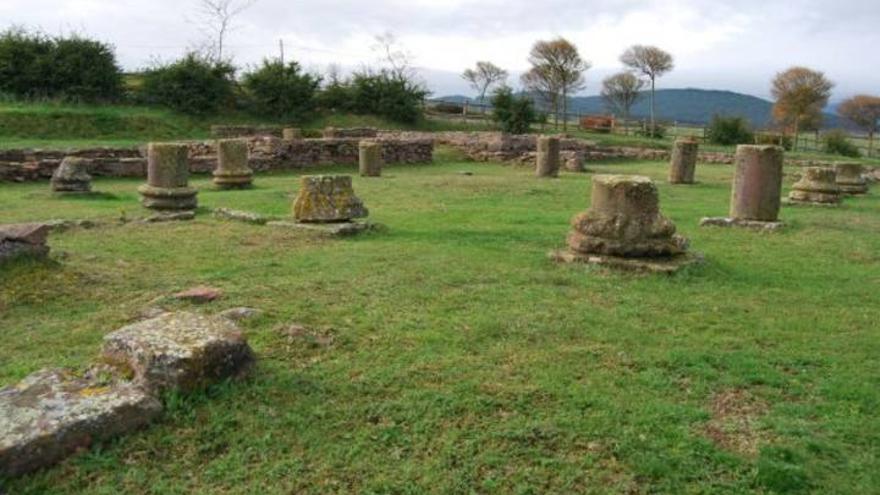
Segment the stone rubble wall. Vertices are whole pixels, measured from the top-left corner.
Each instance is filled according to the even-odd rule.
[[[0,182],[19,182],[48,180],[65,156],[76,156],[90,160],[88,171],[93,176],[146,178],[147,159],[145,147],[133,148],[96,148],[73,151],[25,150],[0,150]],[[309,139],[289,141],[269,136],[249,137],[250,167],[257,172],[306,169],[329,165],[358,165],[358,138]],[[411,164],[430,163],[433,159],[434,141],[430,139],[396,139],[384,137],[375,139],[381,143],[384,162],[391,164]],[[210,173],[216,168],[217,162],[215,142],[188,142],[190,149],[190,171],[197,174]]]

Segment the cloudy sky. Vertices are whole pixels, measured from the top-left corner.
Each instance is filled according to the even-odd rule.
[[[660,82],[661,86],[729,89],[768,98],[771,76],[792,65],[804,65],[824,71],[836,84],[834,101],[860,92],[880,94],[880,0],[478,0],[260,0],[237,18],[237,27],[227,41],[236,63],[243,67],[279,53],[279,39],[284,41],[288,58],[293,57],[312,70],[322,72],[333,62],[349,69],[376,62],[374,36],[391,31],[412,55],[434,95],[471,92],[457,74],[479,60],[490,60],[516,74],[527,68],[526,53],[535,40],[563,36],[574,42],[594,67],[587,73],[588,87],[583,94],[596,94],[601,79],[619,69],[618,55],[631,44],[654,44],[674,54],[677,68]],[[125,69],[143,68],[153,60],[171,60],[197,44],[205,37],[198,27],[197,0],[0,0],[0,28],[13,24],[39,28],[51,34],[81,32],[113,44]]]

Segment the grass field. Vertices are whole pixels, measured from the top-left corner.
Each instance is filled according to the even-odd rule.
[[[528,169],[465,162],[443,150],[434,166],[390,166],[382,179],[355,178],[355,190],[387,230],[344,241],[211,219],[206,213],[190,224],[112,225],[120,215],[139,216],[135,180],[96,180],[100,198],[52,198],[46,184],[4,184],[0,189],[0,222],[91,217],[111,225],[52,235],[51,244],[59,263],[23,263],[0,271],[0,386],[10,385],[43,366],[83,366],[96,356],[103,335],[125,324],[156,299],[201,283],[221,287],[227,295],[208,307],[166,302],[168,308],[212,312],[243,305],[265,311],[244,326],[260,363],[249,381],[224,384],[191,398],[167,397],[167,411],[157,425],[71,459],[59,467],[4,485],[9,494],[492,493],[878,493],[880,480],[880,200],[876,195],[847,200],[842,209],[784,208],[790,229],[774,235],[696,226],[700,216],[726,213],[732,167],[701,166],[698,185],[671,187],[662,182],[667,167],[659,163],[618,163],[592,166],[598,171],[647,174],[659,182],[662,208],[708,262],[672,277],[623,274],[548,262],[546,252],[563,244],[570,217],[588,205],[589,174],[565,174],[558,180],[536,180]],[[205,177],[196,179],[203,208],[226,206],[282,216],[288,212],[295,175],[258,176],[255,190],[214,192]],[[311,338],[290,337],[282,331],[295,322],[314,329]]]

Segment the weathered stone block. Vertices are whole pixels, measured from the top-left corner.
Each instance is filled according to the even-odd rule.
[[[300,190],[294,202],[293,208],[295,220],[299,222],[314,223],[343,222],[368,216],[368,211],[361,200],[355,196],[352,185],[352,180],[350,176],[339,175],[335,176],[302,176]]]
[[[537,137],[536,177],[557,177],[559,173],[560,163],[560,141],[558,137],[544,136]]]
[[[303,133],[301,129],[297,128],[283,128],[282,134],[283,140],[288,141],[293,141],[303,139]]]
[[[227,319],[182,312],[164,314],[155,318],[129,325],[104,337],[104,355],[110,362],[121,363],[131,368],[139,382],[149,389],[154,391],[173,390],[189,391],[203,387],[222,379],[236,375],[248,369],[254,360],[253,354],[240,329]]]
[[[732,189],[730,217],[734,219],[773,222],[777,220],[781,202],[781,198],[783,171],[783,149],[776,146],[754,145],[739,145],[736,152],[736,169]]]
[[[78,377],[65,370],[44,370],[31,375],[15,386],[0,390],[0,476],[19,476],[51,465],[80,450],[88,447],[95,442],[109,439],[146,425],[161,412],[161,403],[134,383],[114,379],[108,380],[95,377]]]
[[[248,142],[244,139],[225,139],[217,141],[218,166],[213,173],[213,181],[216,187],[223,189],[238,189],[252,187],[253,171],[249,166],[249,159]]]
[[[840,189],[836,182],[836,174],[835,170],[831,168],[815,167],[809,167],[804,170],[803,177],[792,186],[792,190],[789,195],[789,201],[793,203],[798,203],[832,205],[839,204],[841,200]]]
[[[21,257],[44,258],[48,255],[47,237],[51,230],[51,226],[47,224],[31,223],[33,224],[14,224],[0,225],[0,264]]]
[[[148,182],[138,189],[142,197],[142,203],[145,207],[158,210],[186,210],[195,209],[197,205],[197,190],[188,187],[189,168],[188,159],[188,146],[184,144],[166,143],[150,143],[148,147]]]
[[[836,174],[836,181],[840,189],[843,194],[854,195],[864,194],[868,192],[868,183],[862,175],[863,168],[861,164],[855,163],[840,163],[835,165]]]
[[[52,176],[50,183],[53,192],[60,193],[87,193],[91,192],[91,182],[92,178],[88,172],[91,161],[85,158],[73,157],[65,157]]]
[[[359,142],[359,171],[361,176],[366,177],[377,177],[381,176],[383,164],[382,151],[382,143],[375,141],[368,141],[364,140]]]
[[[698,156],[699,144],[696,140],[690,139],[679,139],[674,143],[670,163],[669,182],[673,184],[694,184],[695,170]]]

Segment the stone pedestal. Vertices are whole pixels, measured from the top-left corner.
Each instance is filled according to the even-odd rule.
[[[217,140],[218,166],[213,173],[215,186],[221,189],[239,189],[252,187],[253,173],[248,164],[249,154],[247,141],[242,139]]]
[[[694,179],[699,145],[697,141],[692,139],[679,139],[674,143],[672,153],[668,180],[672,184],[694,184]]]
[[[382,143],[375,141],[365,141],[359,142],[359,171],[361,176],[366,177],[377,177],[381,176],[382,166],[383,168]]]
[[[148,182],[138,189],[142,197],[142,204],[147,208],[159,210],[189,210],[197,208],[197,190],[188,186],[188,148],[185,144],[165,143],[150,143],[148,147]]]
[[[283,140],[288,141],[292,141],[299,140],[303,139],[303,133],[301,129],[297,128],[284,128],[282,131],[282,136]]]
[[[763,145],[738,145],[735,158],[735,174],[733,182],[729,217],[720,217],[702,218],[700,226],[741,227],[766,231],[774,231],[782,228],[784,224],[778,221],[778,215],[781,204],[781,197],[784,153],[782,147]]]
[[[64,194],[79,194],[91,192],[91,177],[88,172],[89,160],[77,157],[65,157],[59,166],[54,172],[51,179],[51,188],[53,192]]]
[[[345,222],[368,216],[368,211],[361,200],[354,195],[351,176],[339,175],[337,176],[302,176],[300,189],[293,206],[294,217],[297,222],[310,223],[324,223]]]
[[[540,136],[537,139],[537,154],[536,177],[558,177],[560,165],[560,142],[558,137]]]
[[[660,213],[657,187],[649,178],[641,176],[609,175],[598,175],[593,178],[591,205],[587,211],[574,217],[566,251],[552,253],[551,257],[557,261],[590,263],[637,270],[658,271],[673,271],[687,263],[694,261],[694,257],[686,256],[688,241],[675,233],[675,225]]]
[[[837,184],[840,188],[841,193],[849,195],[858,195],[868,193],[868,187],[867,182],[862,175],[863,169],[862,165],[857,163],[841,163],[834,166],[837,174],[836,180]]]
[[[841,200],[840,189],[836,183],[836,172],[833,168],[813,167],[804,168],[804,176],[792,186],[792,190],[789,195],[789,202],[797,204],[810,204],[833,205],[839,204]]]

